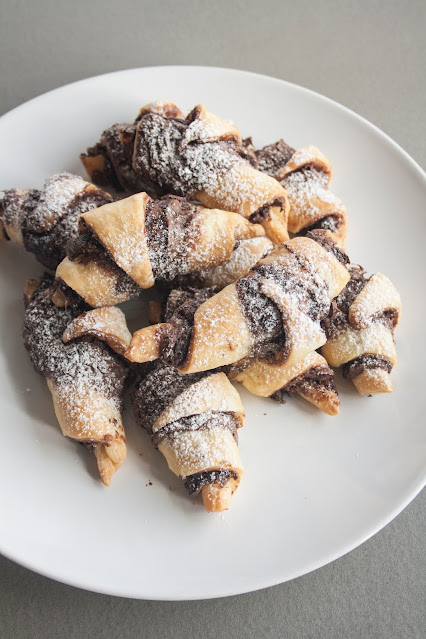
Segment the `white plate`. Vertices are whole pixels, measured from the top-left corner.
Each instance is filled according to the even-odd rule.
[[[128,434],[128,458],[107,490],[97,477],[94,456],[60,434],[45,381],[34,372],[21,341],[22,292],[26,279],[42,271],[33,258],[11,244],[1,247],[0,376],[2,447],[0,470],[0,550],[8,557],[42,574],[86,589],[123,596],[150,599],[200,599],[242,593],[289,580],[328,563],[359,545],[397,515],[421,489],[425,478],[424,383],[425,342],[424,333],[425,212],[426,189],[425,176],[411,158],[378,129],[345,108],[317,94],[276,79],[233,70],[195,67],[156,67],[114,73],[71,84],[30,101],[0,119],[0,182],[3,187],[36,187],[48,176],[63,169],[83,173],[77,156],[111,123],[132,120],[143,103],[160,98],[170,99],[186,110],[201,101],[221,117],[235,120],[244,135],[252,135],[257,147],[284,137],[294,147],[315,143],[330,159],[336,169],[331,186],[347,205],[350,223],[348,247],[351,258],[373,272],[379,270],[389,276],[402,293],[403,319],[396,336],[399,364],[393,374],[395,394],[371,399],[359,397],[348,382],[341,383],[341,414],[329,418],[302,401],[292,400],[283,406],[242,393],[248,416],[240,437],[240,450],[247,471],[228,513],[209,516],[199,502],[188,498],[180,481],[169,472],[161,454],[153,450],[146,434],[134,425],[129,409],[124,416]]]

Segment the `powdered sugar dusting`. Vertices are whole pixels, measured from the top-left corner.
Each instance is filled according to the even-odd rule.
[[[304,225],[307,226],[322,218],[326,214],[337,214],[344,206],[340,199],[335,196],[328,188],[328,179],[327,175],[320,171],[311,169],[295,171],[287,175],[282,181],[288,195],[290,206],[290,218],[292,215],[296,219],[302,210],[310,221]]]
[[[68,213],[70,204],[77,195],[82,192],[88,183],[81,178],[66,172],[63,172],[46,179],[38,202],[34,209],[27,217],[27,224],[29,229],[35,232],[40,232],[47,231]]]
[[[172,457],[176,467],[185,471],[180,473],[182,477],[211,468],[229,467],[234,460],[230,457],[230,453],[234,447],[237,448],[230,432],[222,428],[210,428],[202,430],[194,430],[179,432],[169,435],[165,438],[160,446],[162,450],[167,457]],[[169,449],[168,455],[166,450]]]
[[[110,351],[106,345],[98,340],[83,340],[66,344],[62,343],[62,335],[68,324],[83,311],[82,306],[59,308],[51,301],[51,290],[52,278],[46,275],[26,309],[24,324],[24,340],[36,370],[46,377],[54,381],[59,393],[64,396],[69,396],[69,402],[75,405],[75,411],[80,414],[82,410],[82,404],[79,398],[86,396],[90,388],[93,393],[111,401],[119,409],[126,373],[126,366]],[[92,406],[85,406],[85,412],[80,416],[89,431],[91,427],[89,416],[99,411],[98,401]]]

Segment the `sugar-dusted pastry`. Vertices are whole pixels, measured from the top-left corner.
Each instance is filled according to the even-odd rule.
[[[52,299],[54,294],[58,295],[52,276],[46,274],[40,283],[30,280],[25,289],[26,306],[23,333],[24,341],[36,370],[45,377],[52,396],[55,412],[64,435],[76,440],[95,453],[101,478],[105,485],[109,485],[112,476],[123,462],[126,456],[126,442],[121,416],[123,392],[129,368],[120,355],[126,348],[130,340],[123,313],[117,308],[99,309],[84,312],[83,304],[57,306]]]
[[[284,404],[287,397],[301,396],[329,415],[334,415],[338,413],[340,404],[336,388],[334,371],[329,367],[325,358],[313,351],[290,366],[286,360],[282,365],[273,364],[264,359],[248,357],[226,368],[226,373],[231,380],[241,382],[251,393],[264,397],[269,397]],[[206,288],[202,289],[189,288],[171,290],[165,302],[162,306],[152,303],[150,315],[150,320],[154,322],[175,322],[189,313],[194,312],[203,302],[213,296],[216,292],[216,288]]]
[[[335,383],[334,371],[329,367],[325,358],[313,351],[290,366],[286,362],[279,366],[273,365],[263,359],[247,359],[231,367],[228,373],[229,378],[243,384],[249,391],[258,396],[267,397],[280,402],[285,403],[287,397],[299,396],[305,399],[327,414],[332,415],[338,414],[340,404]]]
[[[178,283],[184,286],[205,287],[214,287],[221,289],[243,277],[253,268],[258,261],[270,253],[274,249],[274,244],[265,236],[253,237],[255,238],[244,239],[236,242],[234,249],[229,259],[224,263],[200,271],[191,275],[178,278]]]
[[[262,224],[268,237],[277,244],[288,239],[287,226],[288,205],[286,191],[275,179],[255,169],[256,159],[249,145],[243,143],[241,135],[233,123],[220,119],[203,106],[198,104],[187,117],[171,117],[163,113],[153,113],[149,109],[140,116],[137,125],[133,159],[133,167],[138,176],[159,186],[164,191],[196,199],[209,208],[218,208],[236,212],[250,220]]]
[[[142,179],[133,169],[132,162],[137,123],[141,116],[148,112],[157,113],[169,117],[183,117],[182,113],[174,104],[163,101],[157,101],[145,106],[140,112],[135,123],[115,124],[104,131],[98,143],[79,156],[92,182],[101,186],[111,186],[117,190],[131,192],[139,192],[147,190],[155,192],[155,187],[146,179]]]
[[[344,204],[328,188],[332,173],[332,167],[328,159],[313,145],[309,145],[297,151],[286,144],[283,140],[256,151],[259,169],[278,180],[286,190],[290,207],[288,221],[288,228],[290,232],[299,235],[304,235],[312,229],[325,229],[331,232],[333,238],[340,246],[344,246],[347,230],[347,213]]]
[[[235,213],[197,206],[178,196],[165,196],[158,200],[153,200],[145,193],[139,193],[80,216],[80,236],[68,248],[68,257],[63,260],[56,270],[57,279],[80,295],[88,304],[94,307],[115,304],[139,295],[141,290],[152,287],[155,281],[170,282],[176,277],[210,268],[229,260],[237,242],[264,236],[263,227],[251,223]]]
[[[166,322],[144,328],[134,334],[126,355],[131,361],[144,362],[160,359],[186,373],[204,371],[232,364],[246,357],[267,358],[270,363],[281,365],[286,361],[289,367],[325,343],[326,338],[319,322],[328,315],[331,301],[345,286],[349,278],[345,264],[347,258],[324,231],[314,231],[313,236],[319,241],[306,237],[295,238],[279,246],[263,259],[244,277],[203,302],[196,310],[190,305]]]
[[[350,280],[344,289],[333,302],[329,316],[322,322],[327,334],[327,342],[322,348],[322,353],[330,365],[336,367],[342,366],[343,375],[351,380],[361,395],[373,395],[393,392],[393,387],[390,374],[397,361],[393,335],[399,321],[401,310],[401,305],[399,293],[387,277],[379,273],[367,277],[363,268],[352,264],[349,268]]]
[[[147,371],[142,366],[142,380],[134,394],[133,405],[137,421],[148,431],[154,444],[165,457],[171,471],[183,479],[190,495],[201,493],[206,510],[210,512],[219,512],[229,509],[232,496],[239,484],[243,473],[243,467],[237,446],[237,429],[242,426],[245,415],[238,393],[223,373],[184,375],[173,368],[156,361],[153,365],[147,365]]]
[[[48,178],[41,189],[13,189],[5,190],[0,203],[0,235],[15,242],[34,254],[39,262],[53,270],[65,256],[67,243],[78,235],[78,216],[112,201],[112,196],[77,176],[66,173],[60,173]]]

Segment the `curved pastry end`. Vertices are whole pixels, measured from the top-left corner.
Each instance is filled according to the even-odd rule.
[[[232,496],[239,485],[236,480],[231,477],[223,487],[217,484],[210,484],[202,487],[202,494],[203,502],[207,512],[222,512],[230,508]]]
[[[359,393],[362,395],[375,395],[385,393],[393,393],[393,386],[390,374],[385,370],[376,368],[374,369],[369,369],[365,370],[359,375],[353,378],[352,380]]]
[[[112,476],[118,469],[124,461],[126,457],[126,453],[127,449],[125,441],[121,440],[117,440],[110,445],[111,446],[98,445],[94,450],[97,461],[100,477],[105,486],[110,486]]]

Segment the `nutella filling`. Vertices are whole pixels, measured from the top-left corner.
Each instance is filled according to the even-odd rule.
[[[223,428],[229,430],[237,441],[237,422],[233,414],[217,411],[208,411],[204,413],[187,416],[166,425],[155,433],[151,432],[155,422],[161,414],[178,396],[195,383],[206,377],[206,373],[200,373],[185,375],[180,373],[174,368],[156,362],[140,368],[142,379],[133,395],[133,407],[137,423],[149,432],[155,446],[165,439],[170,437],[179,432],[203,430],[213,428]],[[231,477],[238,478],[237,473],[221,468],[194,474],[187,477],[185,484],[190,494],[198,494],[203,486],[214,483],[224,486]]]
[[[188,247],[186,235],[188,227],[198,213],[199,208],[189,202],[183,197],[167,195],[158,200],[147,203],[145,222],[150,260],[155,279],[166,281],[171,281],[179,275],[183,275],[188,272],[187,255]]]
[[[307,371],[293,379],[286,385],[271,395],[272,399],[281,403],[285,403],[284,394],[294,398],[298,393],[309,395],[311,391],[318,392],[331,391],[337,394],[337,390],[335,384],[334,372],[329,367],[325,366],[317,366],[313,367]]]
[[[278,142],[267,146],[257,151],[256,152],[259,170],[266,173],[275,178],[277,177],[280,171],[291,158],[295,151],[295,149],[286,144],[281,138]]]
[[[186,291],[173,291],[167,301],[164,315],[164,321],[168,323],[164,328],[162,336],[160,328],[160,357],[168,364],[175,367],[180,367],[186,359],[191,337],[195,313],[201,304],[215,293],[215,288],[207,288],[205,289],[189,289]]]
[[[152,435],[152,441],[157,446],[166,437],[179,432],[201,430],[209,429],[214,427],[218,427],[229,430],[237,442],[237,423],[233,415],[224,412],[210,411],[200,414],[192,415],[180,419],[165,426]]]
[[[91,229],[85,228],[77,237],[69,242],[67,246],[67,255],[71,261],[78,261],[79,263],[86,264],[94,260],[104,269],[117,275],[116,290],[117,294],[127,293],[129,297],[133,299],[138,297],[141,293],[141,289],[137,283],[123,270],[117,265]]]
[[[365,271],[361,266],[355,265],[349,265],[348,270],[350,274],[350,279],[346,286],[336,298],[332,301],[329,314],[322,322],[322,326],[328,338],[334,334],[349,323],[348,315],[350,306],[369,280],[365,275]]]
[[[392,361],[385,357],[373,354],[366,353],[350,361],[343,365],[342,370],[343,376],[348,379],[353,379],[362,373],[366,370],[377,369],[382,369],[390,373],[393,367]]]
[[[138,175],[158,185],[165,191],[183,196],[190,196],[216,185],[218,175],[222,175],[238,163],[253,160],[250,149],[233,139],[225,140],[213,140],[206,138],[202,123],[197,128],[196,109],[186,118],[172,118],[153,113],[146,113],[140,118],[137,128],[133,165]]]
[[[155,422],[162,412],[183,392],[193,384],[201,379],[203,375],[198,373],[187,375],[182,374],[174,368],[170,366],[165,366],[157,361],[147,366],[140,367],[142,379],[133,396],[133,407],[138,424],[152,434],[152,429]]]
[[[223,488],[231,478],[238,479],[238,475],[235,471],[224,469],[207,471],[191,475],[186,477],[185,486],[188,491],[189,495],[198,496],[203,486],[213,484],[217,484]]]
[[[322,229],[310,230],[306,229],[306,236],[310,239],[314,240],[319,244],[327,251],[333,254],[339,262],[346,266],[349,262],[349,259],[347,255],[342,249],[338,247],[334,240]]]
[[[103,342],[95,338],[86,337],[64,344],[61,339],[65,329],[72,320],[86,310],[87,306],[80,304],[63,308],[58,307],[51,301],[54,290],[53,277],[46,273],[27,305],[24,318],[23,339],[36,371],[59,384],[72,385],[77,382],[83,386],[87,385],[98,390],[103,396],[115,399],[121,407],[121,398],[128,369],[126,364]]]

